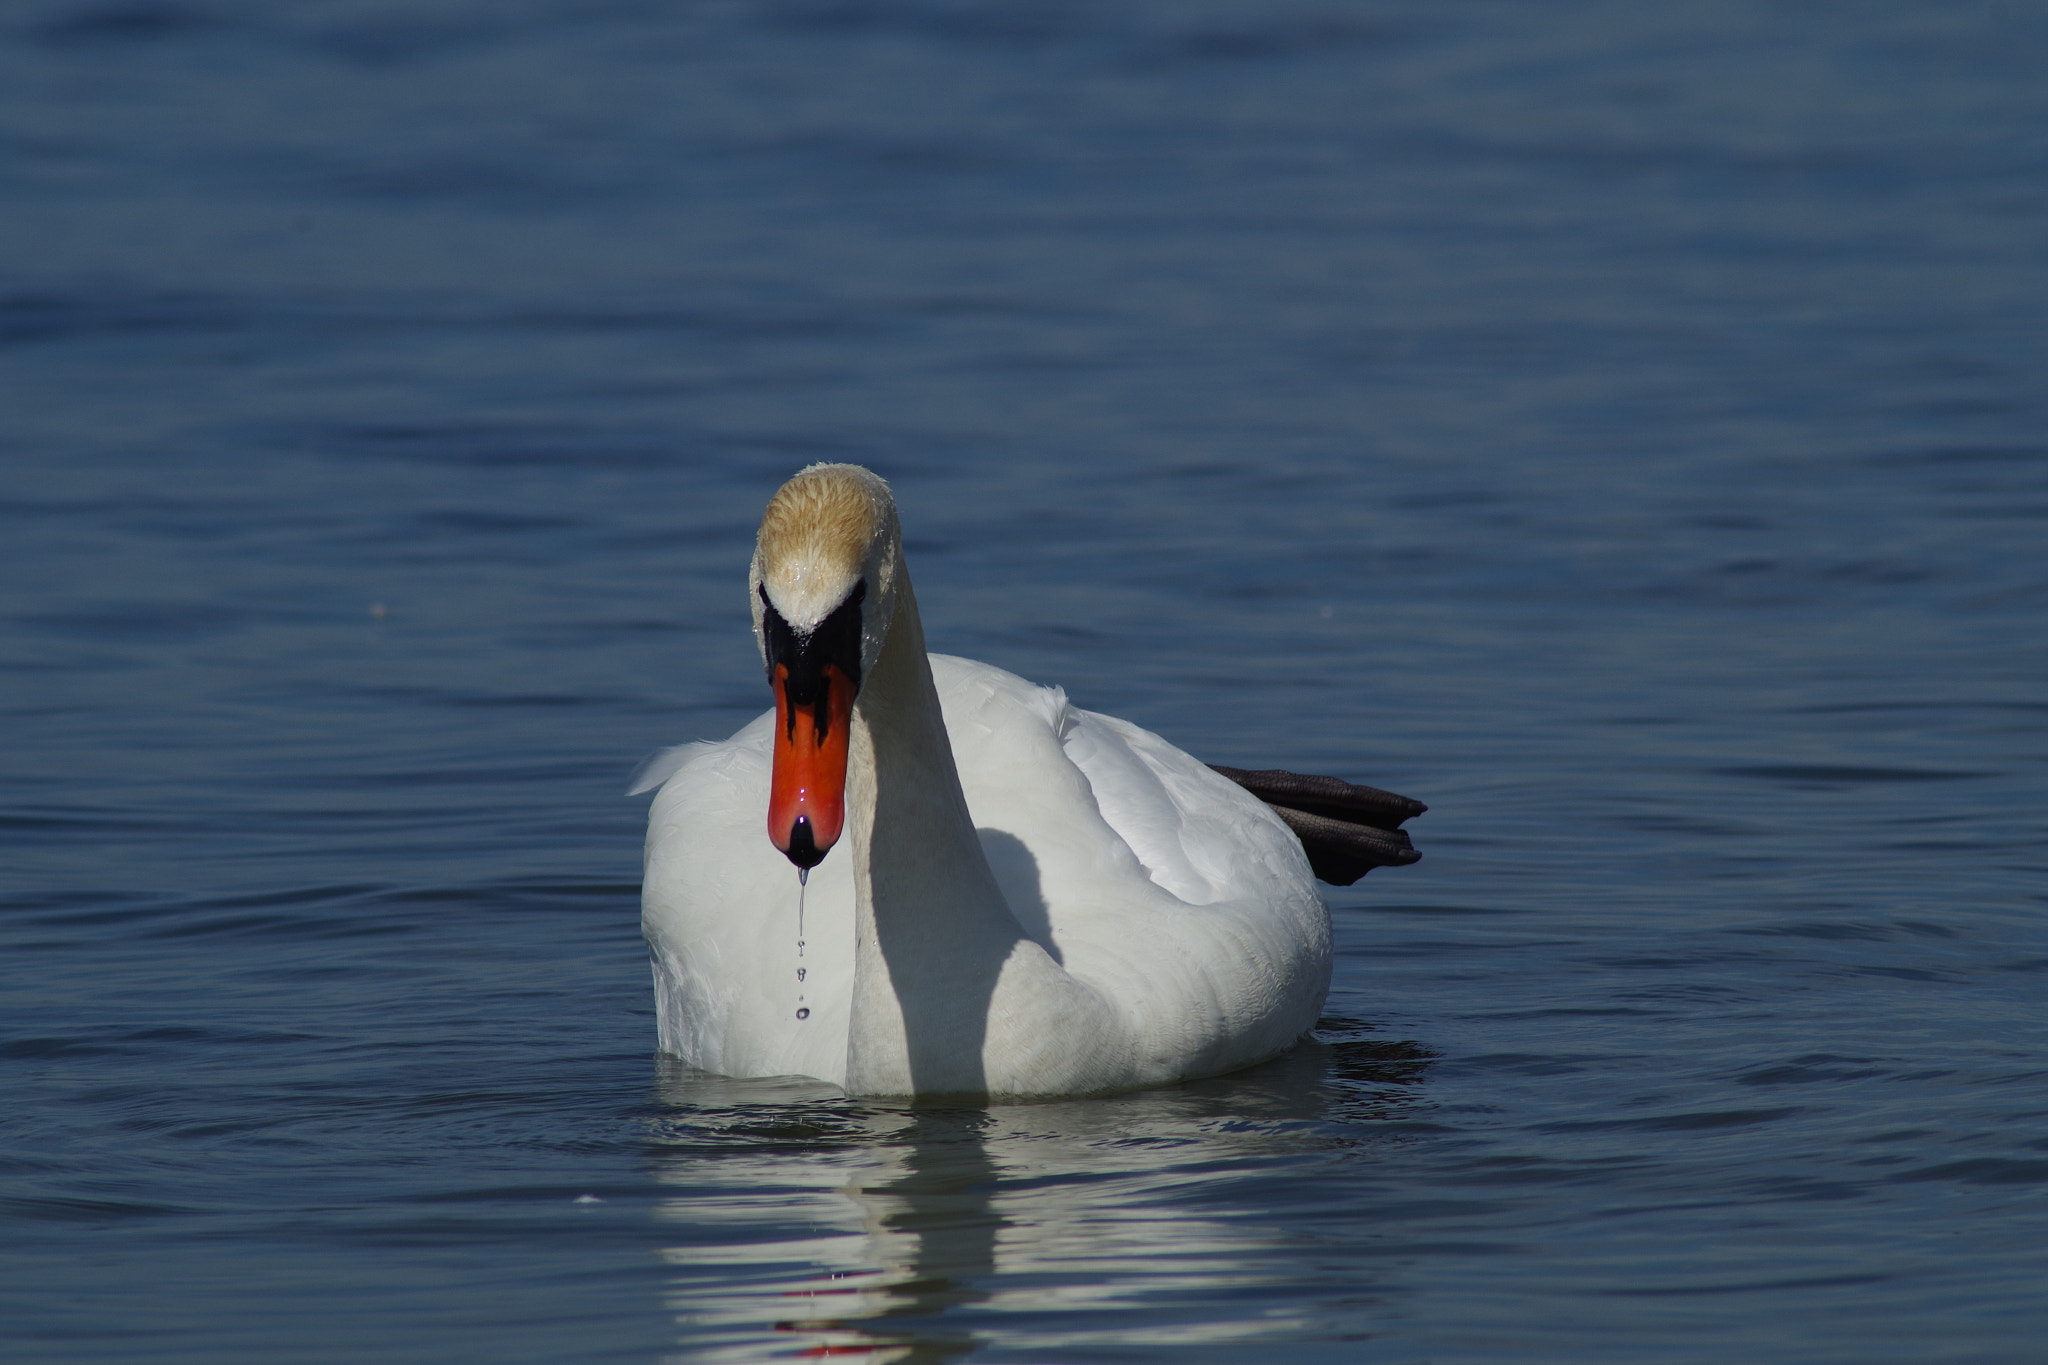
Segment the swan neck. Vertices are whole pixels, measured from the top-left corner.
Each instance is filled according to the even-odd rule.
[[[990,893],[1000,902],[964,797],[926,649],[917,603],[907,575],[900,570],[891,623],[876,665],[864,683],[855,705],[848,778],[848,801],[863,911],[883,915],[939,912]]]
[[[847,788],[856,892],[855,980],[848,1041],[847,1086],[859,1094],[983,1094],[989,1089],[982,1067],[982,1045],[997,977],[1023,935],[986,862],[960,783],[908,578],[902,575],[887,638],[855,705]]]

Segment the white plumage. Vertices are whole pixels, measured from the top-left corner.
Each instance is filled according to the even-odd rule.
[[[1264,803],[1155,735],[1125,722],[1068,706],[1063,694],[973,661],[926,653],[890,504],[847,574],[888,583],[885,634],[859,680],[846,781],[847,837],[800,884],[797,870],[764,833],[777,714],[769,712],[727,740],[673,750],[642,776],[641,788],[660,784],[647,835],[643,924],[653,957],[660,1047],[703,1069],[733,1076],[810,1075],[862,1094],[951,1094],[999,1097],[1110,1092],[1222,1072],[1278,1054],[1317,1019],[1330,973],[1329,917],[1298,840]],[[853,480],[869,499],[881,481],[849,466],[822,466],[797,477]],[[756,563],[761,602],[775,611],[774,575]]]

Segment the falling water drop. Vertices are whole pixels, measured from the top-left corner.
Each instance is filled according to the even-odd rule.
[[[808,869],[800,869],[800,882],[798,906],[798,936],[796,941],[797,955],[800,961],[804,955],[804,916],[807,887]],[[803,1003],[804,997],[800,991],[798,998],[798,1006],[794,1014],[798,1021],[807,1020],[811,1012]],[[800,965],[796,973],[798,982],[802,983],[806,976],[806,968]]]

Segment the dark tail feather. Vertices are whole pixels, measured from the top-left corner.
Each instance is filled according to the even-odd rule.
[[[1379,789],[1349,783],[1333,777],[1295,774],[1281,770],[1250,771],[1212,764],[1212,768],[1268,803],[1301,841],[1315,876],[1329,884],[1349,886],[1375,867],[1409,865],[1421,859],[1400,823],[1428,810],[1423,803]]]

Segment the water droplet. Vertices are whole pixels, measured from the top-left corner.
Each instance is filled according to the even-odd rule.
[[[810,1012],[808,1008],[801,1007],[796,1010],[796,1017],[799,1021],[808,1019]]]
[[[807,973],[805,968],[801,967],[797,969],[796,977],[799,982],[803,982],[806,978]]]

